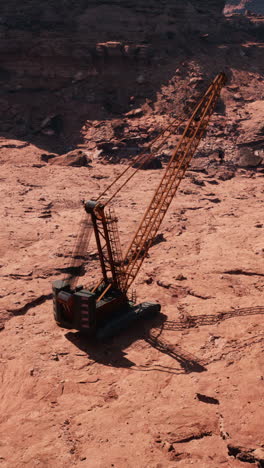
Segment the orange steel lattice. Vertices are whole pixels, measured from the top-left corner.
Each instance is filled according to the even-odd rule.
[[[164,175],[145,213],[138,229],[128,249],[125,259],[124,276],[125,274],[125,290],[128,289],[134,280],[147,254],[153,240],[170,205],[172,200],[205,131],[218,99],[222,88],[226,81],[226,77],[224,73],[220,73],[214,80],[201,100],[196,107],[174,152],[171,157]]]

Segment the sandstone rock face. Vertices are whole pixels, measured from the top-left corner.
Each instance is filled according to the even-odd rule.
[[[220,16],[224,6],[224,1],[212,0],[208,1],[202,0],[181,1],[169,0],[164,1],[152,0],[146,3],[141,0],[118,0],[79,2],[61,0],[55,3],[51,0],[45,2],[45,8],[41,2],[30,1],[23,5],[16,0],[1,4],[0,11],[1,37],[0,51],[27,62],[29,57],[35,57],[39,67],[46,66],[39,62],[40,58],[63,57],[73,57],[77,60],[85,60],[86,64],[91,63],[96,55],[101,55],[104,48],[101,44],[108,42],[107,48],[110,55],[122,55],[122,44],[127,41],[129,45],[149,43],[156,39],[168,39],[184,29],[202,29],[205,24],[213,26],[215,19]],[[12,70],[12,63],[8,60],[8,68]],[[59,64],[54,62],[54,74]]]
[[[132,113],[137,109],[145,115],[153,111],[167,115],[189,115],[197,97],[216,73],[230,64],[237,69],[244,68],[248,62],[263,63],[262,56],[255,46],[237,48],[235,36],[237,32],[233,26],[229,26],[222,12],[225,5],[224,0],[168,0],[164,1],[152,0],[144,3],[140,0],[81,1],[77,3],[72,0],[47,1],[44,8],[43,3],[32,0],[21,5],[15,0],[0,4],[1,55],[0,76],[1,91],[0,102],[0,118],[2,135],[17,139],[32,141],[48,153],[65,154],[84,142],[82,129],[87,122],[129,118],[133,120],[136,116]],[[122,150],[137,151],[139,144],[124,144]],[[237,103],[241,104],[242,94],[238,88]],[[107,133],[98,143],[110,140]],[[219,44],[224,40],[228,45],[220,48]],[[188,60],[195,56],[193,63],[189,67]],[[249,21],[244,17],[246,29]],[[218,57],[216,62],[208,58]]]
[[[47,115],[63,115],[65,122],[64,131],[72,142],[72,134],[77,130],[73,127],[72,108],[78,109],[75,116],[76,126],[80,127],[84,115],[91,120],[104,118],[109,114],[121,114],[130,110],[127,104],[138,83],[142,88],[139,100],[146,96],[146,88],[151,80],[154,94],[156,85],[151,68],[146,74],[144,69],[153,61],[154,73],[164,52],[180,57],[179,46],[186,56],[185,50],[192,35],[198,37],[209,32],[213,35],[217,34],[219,21],[224,5],[224,0],[168,0],[164,1],[152,0],[145,2],[141,0],[97,0],[75,2],[71,0],[48,0],[44,3],[32,0],[22,4],[17,0],[11,0],[0,4],[0,51],[1,55],[0,80],[2,91],[0,106],[0,118],[3,122],[2,128],[4,135],[11,132],[17,137],[29,139],[29,135],[36,133]],[[45,147],[47,151],[65,153],[71,149],[65,141],[59,145],[53,130],[43,131],[52,143],[51,147]],[[143,75],[143,80],[135,81]],[[166,72],[162,74],[166,81]]]
[[[245,107],[247,114],[250,118],[243,120],[240,124],[240,128],[239,143],[245,145],[249,144],[254,145],[258,145],[260,149],[263,147],[264,139],[264,125],[263,121],[264,109],[264,100],[258,100],[249,103]]]
[[[264,14],[264,4],[262,0],[229,0],[225,3],[227,3],[227,9],[235,11],[244,11],[247,9],[257,14]]]

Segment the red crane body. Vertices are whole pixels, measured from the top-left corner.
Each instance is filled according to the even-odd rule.
[[[205,131],[218,100],[222,88],[226,82],[226,77],[224,73],[220,73],[213,81],[195,108],[185,128],[171,157],[161,180],[135,234],[124,258],[122,256],[117,225],[117,219],[112,208],[107,207],[114,197],[137,172],[146,160],[146,153],[137,156],[138,169],[134,169],[134,162],[123,171],[111,185],[95,200],[91,200],[85,203],[85,209],[86,213],[78,235],[69,277],[62,281],[54,281],[53,286],[54,312],[55,319],[60,326],[79,330],[90,335],[95,335],[100,338],[113,334],[118,330],[127,326],[135,319],[158,312],[160,308],[159,304],[144,303],[137,306],[127,298],[128,290],[136,277],[183,177]],[[89,289],[84,289],[76,286],[77,279],[78,263],[86,251],[92,233],[94,231],[101,269],[102,278],[98,284]],[[152,150],[158,143],[159,147],[180,127],[181,123],[176,119],[150,146]]]

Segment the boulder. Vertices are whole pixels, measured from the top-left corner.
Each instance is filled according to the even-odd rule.
[[[234,168],[222,167],[217,171],[217,175],[218,179],[224,181],[232,179],[235,175],[235,170]]]
[[[153,157],[148,160],[147,156],[146,155],[145,160],[141,160],[137,162],[134,163],[133,167],[136,168],[140,167],[140,168],[144,170],[153,169],[160,169],[162,168],[162,164],[159,158],[157,158]]]
[[[59,134],[62,132],[63,128],[63,117],[59,114],[53,114],[46,117],[46,118],[42,120],[39,131],[44,134],[48,135],[52,135]]]
[[[263,160],[263,158],[257,154],[256,153],[252,148],[248,147],[242,147],[237,150],[237,153],[235,159],[235,163],[240,167],[257,167]]]
[[[59,156],[56,154],[43,153],[43,155],[42,153],[40,157],[41,161],[47,162],[46,163],[50,161],[50,160],[55,158]]]
[[[255,459],[256,460],[260,462],[264,463],[264,449],[262,448],[258,448],[253,451],[253,455]]]
[[[144,75],[139,75],[136,80],[137,83],[140,84],[144,84],[146,81],[146,79]]]
[[[78,150],[74,150],[70,152],[63,155],[56,156],[49,159],[48,160],[49,163],[53,165],[68,166],[80,167],[84,166],[88,166],[91,161],[91,160],[83,150],[79,149]],[[43,154],[42,157],[44,156]]]
[[[109,41],[104,43],[99,43],[96,45],[96,49],[97,55],[101,56],[110,57],[121,57],[123,54],[122,44],[119,42],[113,41]]]
[[[143,114],[143,112],[141,108],[136,108],[138,109],[134,109],[130,111],[125,114],[126,117],[129,118],[141,117]]]
[[[237,141],[238,144],[245,146],[254,145],[258,145],[263,144],[264,140],[264,127],[263,123],[264,107],[264,102],[262,99],[257,101],[251,102],[245,105],[245,110],[247,113],[248,118],[240,122],[240,135]]]

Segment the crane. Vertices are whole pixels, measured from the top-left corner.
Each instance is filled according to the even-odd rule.
[[[101,338],[108,336],[127,326],[133,321],[143,317],[151,316],[160,311],[160,304],[148,302],[136,305],[134,301],[128,297],[128,290],[134,281],[159,229],[165,215],[172,201],[203,135],[216,105],[222,89],[226,82],[226,76],[223,72],[217,75],[197,104],[184,129],[183,122],[176,118],[149,146],[149,154],[146,154],[146,149],[129,165],[118,176],[98,197],[84,202],[84,213],[77,236],[68,276],[61,280],[54,281],[53,288],[54,318],[59,326],[78,330],[90,336],[95,336]],[[175,135],[177,131],[181,131],[176,147],[171,156],[164,173],[124,256],[122,254],[117,219],[111,202],[122,189],[134,176],[171,135]],[[92,232],[94,232],[102,276],[99,282],[86,289],[77,285],[80,259],[85,258]]]

